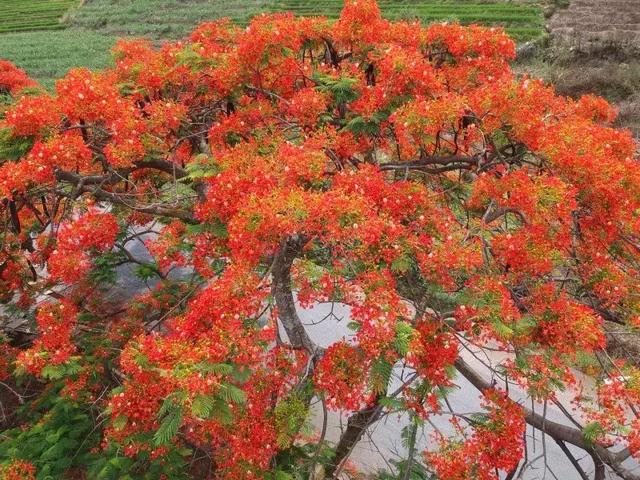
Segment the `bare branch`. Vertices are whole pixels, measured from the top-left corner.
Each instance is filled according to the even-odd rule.
[[[631,471],[621,463],[630,456],[630,452],[626,448],[618,452],[612,452],[599,445],[593,445],[586,441],[582,430],[564,425],[547,419],[528,408],[523,406],[526,423],[547,434],[556,440],[571,444],[580,448],[595,456],[608,465],[621,477],[626,480],[640,480],[640,475]],[[492,388],[492,384],[460,357],[455,364],[457,370],[472,384],[480,391]]]

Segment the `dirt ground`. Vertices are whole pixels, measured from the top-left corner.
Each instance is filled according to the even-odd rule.
[[[547,25],[551,34],[556,40],[573,44],[583,50],[597,49],[605,45],[616,44],[630,50],[640,50],[640,5],[638,0],[573,0],[561,2],[556,0],[555,4],[559,6],[548,20]]]
[[[640,0],[547,0],[547,23],[548,37],[533,49],[534,53],[519,61],[517,68],[536,77],[540,77],[554,84],[559,94],[578,97],[586,93],[597,93],[619,107],[617,126],[631,129],[635,136],[640,140]]]

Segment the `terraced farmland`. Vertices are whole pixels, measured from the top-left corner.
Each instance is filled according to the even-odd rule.
[[[508,2],[481,2],[469,0],[379,0],[379,4],[385,17],[391,19],[418,19],[426,23],[437,21],[457,21],[463,24],[475,23],[505,27],[512,36],[519,40],[527,40],[541,35],[544,27],[544,21],[542,11],[539,7],[532,4]],[[273,9],[291,11],[300,15],[323,15],[335,19],[339,14],[343,4],[342,0],[320,0],[316,1],[300,0],[276,0]]]
[[[8,59],[25,69],[29,74],[48,87],[52,87],[55,80],[64,75],[69,69],[79,66],[91,68],[103,68],[111,59],[110,48],[115,42],[117,38],[90,31],[81,31],[73,29],[52,31],[32,31],[8,33],[0,35],[0,58]]]
[[[61,18],[70,8],[79,4],[79,0],[0,0],[0,33],[39,30],[53,30],[65,28],[65,24],[61,22]]]
[[[592,48],[599,48],[609,45],[640,51],[640,5],[637,0],[573,0],[568,8],[558,10],[548,23],[554,39],[588,50]],[[608,19],[603,23],[602,18]]]
[[[198,22],[218,17],[229,17],[240,24],[245,24],[251,16],[260,11],[292,11],[299,15],[322,15],[332,18],[337,18],[343,5],[343,0],[193,0],[187,2],[179,0],[94,0],[85,4],[71,15],[71,22],[73,26],[119,35],[147,35],[157,38],[176,38],[186,35]],[[511,2],[472,0],[379,0],[384,15],[389,19],[416,18],[424,22],[443,21],[458,21],[465,24],[474,23],[504,26],[518,41],[540,36],[543,30],[543,15],[539,7],[523,2],[517,3]]]

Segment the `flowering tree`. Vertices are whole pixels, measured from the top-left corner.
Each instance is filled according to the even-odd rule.
[[[517,78],[508,65],[515,45],[501,29],[384,21],[374,0],[348,0],[338,21],[281,14],[258,16],[244,30],[225,20],[200,25],[186,42],[166,44],[157,50],[144,40],[122,40],[114,47],[114,66],[101,72],[73,69],[48,93],[11,64],[0,62],[0,186],[2,225],[0,265],[4,336],[0,367],[2,402],[25,405],[6,414],[0,457],[2,478],[56,478],[86,472],[87,478],[176,478],[273,479],[337,477],[368,427],[387,414],[403,412],[408,420],[408,453],[399,478],[409,479],[418,466],[444,480],[514,478],[525,463],[523,439],[527,423],[558,443],[584,479],[588,476],[566,445],[582,449],[594,459],[596,480],[609,468],[625,479],[640,478],[624,461],[640,453],[640,369],[605,357],[603,321],[640,326],[640,171],[631,134],[608,127],[616,112],[603,100],[589,95],[576,101],[559,96],[537,79]],[[348,307],[353,335],[328,346],[314,342],[295,307],[333,301]],[[337,445],[304,434],[303,427],[315,402],[350,415]],[[523,388],[534,401],[561,405],[556,393],[567,388],[581,408],[566,426],[509,397],[509,384]],[[457,412],[447,399],[459,372],[482,393],[482,415]],[[122,265],[132,265],[151,288],[117,303],[108,294]],[[434,433],[425,453],[416,447],[416,430],[436,416],[451,418],[451,435]],[[578,394],[576,368],[585,357],[595,359],[588,368],[597,385]],[[490,377],[463,352],[501,352]],[[143,241],[154,260],[137,256],[130,245]]]

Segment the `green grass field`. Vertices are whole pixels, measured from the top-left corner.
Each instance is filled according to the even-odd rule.
[[[71,28],[80,28],[118,36],[146,36],[156,39],[175,39],[185,37],[201,22],[222,17],[229,17],[243,25],[255,14],[269,10],[274,4],[273,0],[92,0],[70,14],[69,19]]]
[[[177,38],[185,36],[198,22],[221,16],[229,17],[241,24],[246,23],[251,16],[262,11],[291,11],[300,15],[323,15],[334,19],[338,16],[343,4],[342,0],[194,0],[187,2],[176,0],[93,0],[71,14],[70,19],[72,26],[119,35],[147,35],[156,38]],[[518,38],[529,38],[540,34],[543,23],[540,7],[519,3],[505,2],[491,3],[475,0],[380,0],[380,5],[384,15],[389,19],[418,18],[425,22],[449,20],[456,20],[462,23],[481,23],[504,26]]]
[[[32,76],[48,87],[52,87],[55,79],[60,78],[71,68],[78,66],[84,66],[90,68],[102,68],[111,60],[110,49],[117,38],[95,32],[66,29],[67,30],[22,32],[4,34],[0,35],[0,58],[9,59],[24,69]]]
[[[255,14],[267,11],[291,11],[300,15],[324,15],[331,18],[338,16],[343,4],[342,0],[85,0],[0,0],[0,56],[16,63],[45,85],[51,88],[54,80],[65,74],[68,69],[77,66],[96,68],[106,65],[109,60],[109,48],[119,36],[145,36],[158,41],[185,37],[197,24],[204,21],[228,16],[241,25],[246,23]],[[528,40],[542,35],[544,22],[541,8],[537,4],[540,0],[428,0],[378,0],[383,13],[389,19],[419,19],[426,23],[436,21],[455,21],[505,27],[510,34],[519,41]]]

